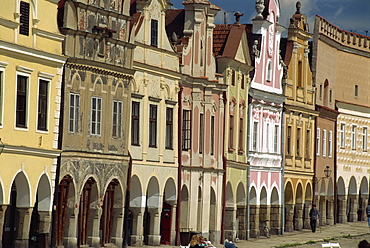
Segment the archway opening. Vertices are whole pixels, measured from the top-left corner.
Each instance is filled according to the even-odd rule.
[[[160,234],[161,236],[161,244],[168,245],[173,244],[175,240],[175,227],[173,223],[174,208],[173,207],[176,203],[176,189],[174,180],[171,178],[167,180],[164,191],[163,198],[163,204],[161,216]]]
[[[246,240],[247,236],[246,213],[247,209],[246,206],[246,195],[243,183],[239,183],[237,188],[236,199],[237,208],[236,217],[236,225],[237,229],[236,232],[237,238],[241,239],[242,240]]]

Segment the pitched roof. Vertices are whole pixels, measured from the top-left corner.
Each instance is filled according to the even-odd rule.
[[[232,25],[226,24],[217,24],[213,31],[213,50],[214,56],[222,56],[225,48],[226,42],[229,36]]]

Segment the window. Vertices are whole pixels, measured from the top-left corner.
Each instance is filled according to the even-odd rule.
[[[291,152],[292,148],[291,148],[292,146],[292,136],[291,138],[292,131],[291,133],[292,127],[290,126],[288,126],[287,131],[287,145],[286,154],[290,155],[293,153]]]
[[[214,155],[214,148],[215,134],[214,136],[215,132],[214,134],[215,130],[215,127],[214,116],[211,116],[211,131],[210,136],[211,134],[211,141],[210,139],[211,145],[210,143],[211,147],[210,147],[211,149],[211,155]]]
[[[166,133],[165,148],[168,149],[172,149],[173,147],[173,108],[166,107]]]
[[[203,153],[204,145],[204,114],[200,114],[199,131],[199,153],[201,154]]]
[[[26,118],[27,120],[27,99],[28,77],[20,75],[18,75],[17,78],[17,90],[16,111],[16,127],[25,128],[27,127]]]
[[[332,131],[329,131],[328,144],[328,157],[331,158],[332,156],[332,150],[333,146],[332,139]]]
[[[258,122],[254,122],[253,125],[253,134],[252,145],[252,149],[253,151],[257,151],[257,144],[258,128]]]
[[[20,4],[20,27],[19,32],[20,34],[28,36],[29,34],[29,14],[30,4],[26,2],[21,1]]]
[[[234,86],[235,85],[236,75],[235,71],[233,69],[232,71],[232,80],[231,84]]]
[[[69,132],[72,133],[77,133],[79,129],[79,124],[80,100],[80,94],[70,93],[70,98],[69,117]]]
[[[47,131],[47,121],[48,101],[48,88],[49,82],[44,80],[41,80],[40,78],[39,83],[38,102],[38,116],[37,129],[40,130]]]
[[[327,146],[326,148],[327,142],[326,143],[327,139],[326,141],[327,138],[327,133],[325,129],[323,129],[323,134],[322,149],[322,156],[325,157],[326,157],[326,156]]]
[[[189,110],[183,110],[182,136],[182,150],[187,151],[191,148],[191,111]]]
[[[297,128],[297,132],[296,147],[296,156],[299,156],[300,158],[301,154],[301,148],[300,144],[301,140],[301,128]]]
[[[270,125],[268,122],[266,125],[266,130],[265,135],[266,133],[265,146],[265,151],[268,152],[269,152],[269,148],[270,134]]]
[[[122,109],[123,105],[122,101],[113,101],[113,117],[112,124],[113,122],[112,128],[113,128],[112,132],[112,136],[115,138],[121,138],[122,136]]]
[[[244,74],[240,74],[241,78],[241,89],[244,89],[245,87],[245,75]]]
[[[358,89],[358,85],[355,85],[354,92],[354,97],[357,98],[358,98],[358,92],[359,94]]]
[[[149,123],[149,147],[156,147],[157,129],[157,105],[150,104]]]
[[[279,131],[279,126],[277,125],[275,125],[274,130],[274,153],[278,153],[278,147]]]
[[[91,134],[94,135],[100,135],[101,133],[101,118],[102,102],[102,98],[96,97],[92,97],[92,102],[91,121]]]
[[[311,157],[310,154],[310,147],[311,143],[310,145],[311,132],[310,130],[306,130],[306,144],[304,145],[306,145],[305,149],[306,147],[305,156],[306,158],[310,158]]]
[[[320,154],[320,128],[317,128],[316,141],[316,155],[319,156]]]
[[[229,122],[230,120],[229,135],[229,149],[233,149],[234,135],[234,116],[232,115],[230,115],[230,119]]]
[[[156,20],[151,20],[151,45],[157,47],[158,45],[158,21]]]
[[[239,123],[240,124],[239,131],[239,151],[244,151],[244,144],[243,146],[244,140],[244,123],[243,118],[240,118]]]
[[[140,103],[138,102],[133,101],[132,103],[131,124],[131,144],[134,145],[139,145],[140,129]]]
[[[303,87],[303,72],[302,65],[302,61],[298,61],[298,76],[297,74],[298,78],[298,87]]]
[[[363,151],[367,151],[367,127],[363,127],[362,140],[362,147]]]
[[[339,129],[340,135],[340,148],[345,148],[345,125],[346,124],[342,123],[340,125],[340,131]]]
[[[322,84],[320,84],[319,91],[319,97],[321,101],[322,98]]]
[[[329,93],[329,102],[332,103],[332,90],[330,90]]]
[[[357,126],[353,125],[352,125],[351,140],[351,147],[354,151],[356,148],[356,144],[357,130]]]
[[[269,81],[269,83],[272,79],[272,68],[271,61],[268,62],[267,73],[267,81]]]

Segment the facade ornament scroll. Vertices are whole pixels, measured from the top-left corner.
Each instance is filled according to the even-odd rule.
[[[294,114],[293,110],[292,112],[290,112],[288,120],[289,125],[290,124],[292,124],[292,119],[294,118],[292,118]]]
[[[299,47],[299,45],[298,44],[294,44],[293,49],[293,53],[297,53],[297,51]]]
[[[306,128],[309,129],[311,128],[311,124],[312,116],[310,115],[306,124]]]
[[[299,117],[297,121],[297,125],[300,126],[302,125],[302,112],[301,114],[300,112]]]
[[[187,95],[183,97],[182,101],[184,102],[188,102],[190,104],[194,103],[193,102],[192,98],[190,97],[192,96]]]

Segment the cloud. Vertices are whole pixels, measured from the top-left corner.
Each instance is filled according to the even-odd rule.
[[[344,8],[343,7],[342,5],[334,14],[334,18],[336,18],[340,15],[342,14]]]

